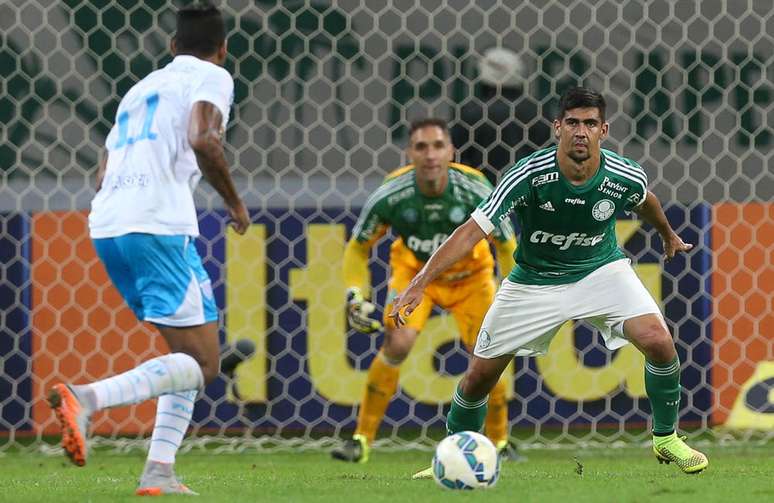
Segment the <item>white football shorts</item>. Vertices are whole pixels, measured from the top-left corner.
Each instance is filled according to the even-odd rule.
[[[659,307],[633,270],[628,259],[622,259],[605,265],[575,283],[559,285],[532,285],[516,283],[504,279],[484,319],[477,338],[474,355],[484,358],[493,358],[508,354],[519,356],[529,356],[545,354],[552,339],[562,325],[569,320],[586,320],[600,330],[607,348],[612,350],[620,348],[628,343],[623,333],[623,323],[628,319],[647,314],[661,314]]]

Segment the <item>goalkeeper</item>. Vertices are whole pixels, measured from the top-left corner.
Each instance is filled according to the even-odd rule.
[[[428,258],[492,191],[492,187],[481,172],[468,166],[452,163],[455,152],[447,125],[444,120],[429,118],[411,124],[407,154],[411,164],[389,174],[383,183],[368,199],[356,224],[344,255],[344,278],[348,288],[348,320],[351,327],[366,334],[381,329],[381,324],[369,316],[374,310],[374,305],[366,300],[369,284],[368,260],[372,246],[391,226],[398,238],[391,244],[389,289],[385,313],[389,312],[397,292],[403,291]],[[368,460],[370,448],[387,407],[397,388],[401,363],[406,359],[435,304],[450,311],[457,322],[462,341],[468,350],[472,350],[483,318],[495,294],[494,260],[487,240],[481,240],[470,252],[430,285],[408,324],[397,328],[391,319],[385,317],[385,337],[383,345],[370,367],[354,435],[331,452],[334,459],[363,463]],[[504,382],[499,382],[490,393],[489,408],[485,423],[485,432],[502,453],[512,459],[519,457],[513,446],[508,443],[508,421]],[[506,276],[513,266],[514,232],[506,219],[493,233],[501,275]]]

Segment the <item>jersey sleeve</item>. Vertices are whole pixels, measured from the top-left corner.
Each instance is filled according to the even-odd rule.
[[[353,229],[352,238],[360,243],[369,241],[373,239],[383,232],[384,226],[388,224],[384,216],[386,203],[381,190],[378,190],[369,196],[363,208]]]
[[[624,211],[631,211],[639,207],[646,200],[648,181],[647,176],[643,168],[637,162],[624,158],[616,158],[609,155],[606,159],[607,169],[617,174],[629,188],[623,206]]]
[[[530,192],[530,183],[529,171],[524,169],[524,165],[517,164],[501,180],[487,198],[483,200],[473,212],[471,216],[487,235],[493,233],[499,238],[497,232],[506,240],[512,238],[514,233],[508,217],[517,207],[526,205]]]
[[[234,94],[234,83],[232,77],[225,69],[218,67],[206,72],[193,90],[190,96],[191,105],[198,101],[204,101],[214,104],[222,114],[224,127],[228,120]]]
[[[483,174],[468,177],[471,190],[474,194],[479,204],[483,201],[487,199],[494,189],[488,179]],[[491,232],[494,238],[500,242],[506,242],[512,239],[515,235],[510,219],[506,218],[494,226]]]

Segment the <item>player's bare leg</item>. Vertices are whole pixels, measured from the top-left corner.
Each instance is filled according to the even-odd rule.
[[[370,448],[388,405],[397,390],[400,366],[408,355],[415,342],[419,331],[409,327],[393,328],[387,326],[385,333],[385,339],[382,347],[369,368],[367,380],[359,411],[357,425],[353,438],[345,441],[331,452],[332,458],[350,462],[364,463],[368,461],[370,453]]]
[[[624,324],[624,332],[627,337],[646,357],[645,372],[646,389],[653,412],[653,450],[659,462],[668,464],[674,461],[684,473],[699,473],[708,466],[708,458],[702,453],[689,447],[684,441],[684,437],[678,437],[676,430],[680,396],[680,365],[673,340],[661,316],[654,314],[648,314],[627,320]]]
[[[480,431],[485,419],[487,408],[488,395],[498,381],[503,372],[512,359],[513,355],[505,355],[490,359],[486,359],[472,355],[467,370],[455,392],[447,419],[447,433],[452,434],[462,431]],[[413,475],[412,479],[423,479],[432,477],[432,466]]]

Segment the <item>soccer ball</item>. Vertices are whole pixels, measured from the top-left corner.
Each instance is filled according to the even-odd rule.
[[[487,50],[481,57],[478,62],[480,77],[481,81],[492,86],[501,86],[505,88],[514,88],[519,89],[522,87],[524,80],[525,67],[520,56],[516,53],[508,49],[495,47]]]
[[[446,438],[438,444],[433,460],[433,476],[436,482],[444,488],[456,490],[467,489],[487,488],[495,485],[499,477],[500,469],[500,461],[496,448],[490,440],[481,434],[470,431],[456,433]]]

